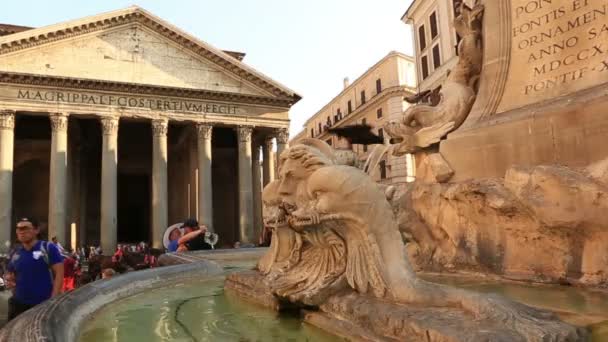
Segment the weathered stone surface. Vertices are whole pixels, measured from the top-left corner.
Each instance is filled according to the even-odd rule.
[[[246,300],[277,311],[287,308],[289,303],[285,302],[280,302],[277,297],[273,296],[270,291],[270,289],[264,282],[264,277],[258,271],[249,271],[228,275],[224,284],[224,289]]]
[[[463,270],[486,271],[511,278],[545,282],[568,282],[599,286],[608,285],[608,251],[605,247],[608,243],[608,217],[604,214],[608,208],[608,186],[599,181],[605,174],[605,161],[583,170],[574,170],[562,166],[514,167],[507,172],[505,179],[472,180],[459,183],[443,184],[416,183],[398,199],[393,202],[400,222],[400,229],[409,238],[408,251],[417,269],[430,270]]]
[[[321,306],[321,312],[305,314],[305,321],[329,331],[345,337],[373,341],[423,341],[446,342],[507,341],[512,342],[528,340],[525,334],[517,331],[505,329],[499,323],[488,320],[482,320],[474,321],[467,318],[467,312],[460,309],[450,308],[438,308],[414,306],[406,306],[359,295],[353,292],[347,292],[333,297]]]
[[[416,180],[420,182],[435,183],[443,183],[449,181],[454,174],[454,172],[449,165],[441,155],[440,153],[434,152],[420,152],[415,155],[417,168],[416,169]]]

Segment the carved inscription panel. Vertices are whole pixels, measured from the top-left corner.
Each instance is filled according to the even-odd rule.
[[[571,93],[608,82],[608,0],[512,0],[511,18],[512,22],[510,34],[511,44],[511,61],[504,95],[497,111],[498,113]]]

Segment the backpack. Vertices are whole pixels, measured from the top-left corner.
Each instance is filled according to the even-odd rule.
[[[47,265],[49,269],[50,272],[51,268],[48,250],[48,242],[42,239],[40,247],[41,255],[43,259]],[[12,262],[14,255],[20,251],[23,247],[21,245],[20,247],[14,250],[10,255],[9,259],[9,263]]]

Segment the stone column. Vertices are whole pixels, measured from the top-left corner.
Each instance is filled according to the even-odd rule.
[[[11,110],[2,110],[0,113],[0,250],[4,250],[4,252],[8,252],[4,246],[4,243],[11,240],[12,222],[12,189],[13,167],[14,140],[15,112]]]
[[[262,147],[263,151],[262,150],[263,156],[263,185],[265,186],[271,182],[275,179],[275,164],[273,150],[272,151],[273,145],[273,137],[266,137],[266,138]]]
[[[48,235],[49,241],[54,235],[63,246],[68,246],[68,241],[66,241],[67,213],[66,207],[67,193],[67,159],[68,147],[67,140],[68,116],[63,113],[51,113],[50,118],[52,133],[50,165],[49,199],[48,222]]]
[[[253,140],[252,143],[252,182],[253,200],[253,204],[254,216],[253,214],[254,226],[253,235],[255,239],[254,243],[258,244],[262,229],[262,184],[260,162],[260,146],[257,141]]]
[[[152,120],[153,140],[152,190],[152,246],[155,248],[163,249],[163,235],[165,230],[168,226],[167,183],[167,143],[168,121],[165,119]]]
[[[101,233],[100,242],[104,255],[112,255],[115,250],[117,242],[117,155],[119,119],[114,117],[108,117],[106,118],[101,118],[102,132],[102,155],[101,190],[101,210],[100,214],[101,218]],[[86,202],[86,198],[80,200]]]
[[[210,231],[214,231],[213,224],[213,205],[212,172],[212,126],[204,123],[198,123],[197,127],[198,164],[198,171],[199,175],[198,190],[198,218],[199,224],[206,224]]]
[[[277,168],[281,165],[277,165],[280,163],[280,156],[281,154],[287,147],[288,142],[289,138],[289,133],[287,128],[282,128],[277,131],[277,161],[276,166]]]
[[[252,166],[252,156],[251,143],[252,127],[242,126],[237,127],[238,145],[238,157],[239,201],[239,239],[242,244],[254,242],[253,233],[253,207],[252,184],[252,178],[251,174]]]

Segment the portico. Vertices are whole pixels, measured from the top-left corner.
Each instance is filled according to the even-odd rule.
[[[236,241],[256,243],[261,227],[261,183],[266,184],[274,177],[276,164],[270,145],[275,138],[279,152],[286,146],[289,108],[300,99],[297,94],[242,63],[242,55],[219,50],[177,29],[138,7],[127,9],[0,37],[0,243],[10,239],[15,221],[19,216],[33,216],[48,223],[48,237],[56,236],[62,244],[69,245],[72,234],[76,234],[78,245],[101,245],[105,254],[113,252],[117,242],[150,241],[154,247],[162,247],[162,235],[167,226],[188,217],[196,217],[220,235],[220,245],[231,245]]]

